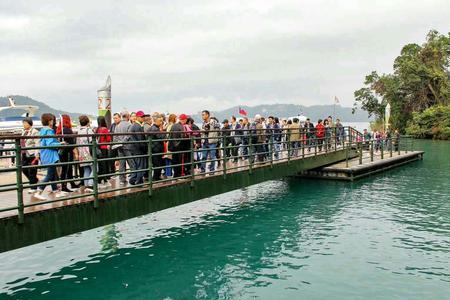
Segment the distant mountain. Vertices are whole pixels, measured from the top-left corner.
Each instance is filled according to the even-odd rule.
[[[257,114],[267,117],[271,115],[282,118],[286,118],[301,115],[309,117],[312,121],[316,122],[319,118],[323,119],[330,115],[333,116],[334,112],[334,105],[322,105],[306,106],[291,104],[273,104],[271,105],[259,105],[251,107],[247,106],[241,106],[241,108],[248,112],[248,118],[252,118]],[[370,119],[365,111],[358,111],[354,114],[352,114],[352,108],[336,105],[335,110],[335,116],[343,122],[368,122]],[[233,115],[239,118],[239,106],[235,106],[221,111],[214,111],[210,113],[221,121],[226,118],[227,120]],[[202,120],[201,119],[200,113],[193,116],[196,121]]]
[[[36,113],[37,116],[39,116],[43,113],[51,113],[58,117],[61,114],[69,114],[73,119],[83,114],[81,113],[76,113],[59,110],[52,108],[44,103],[25,96],[13,95],[14,100],[16,105],[29,105],[38,106],[39,110]],[[5,110],[0,112],[0,117],[7,117],[18,116],[24,114],[23,110],[8,109],[10,110]],[[7,97],[0,97],[0,105],[1,107],[5,106],[9,106],[9,102]]]

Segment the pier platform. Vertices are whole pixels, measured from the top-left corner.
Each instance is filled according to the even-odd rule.
[[[402,151],[401,153],[395,152],[391,154],[389,151],[385,151],[382,156],[381,152],[373,153],[373,158],[369,151],[364,151],[361,157],[354,158],[347,161],[343,161],[332,165],[310,170],[303,171],[303,172],[297,176],[309,178],[317,178],[335,180],[339,180],[352,181],[394,168],[406,164],[422,159],[425,151],[414,151],[406,152]]]

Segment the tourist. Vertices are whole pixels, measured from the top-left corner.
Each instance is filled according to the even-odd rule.
[[[132,172],[129,177],[129,184],[136,185],[143,184],[146,165],[146,157],[139,157],[146,154],[147,154],[147,145],[145,142],[145,137],[143,127],[143,122],[145,113],[143,111],[139,111],[135,113],[135,120],[129,128],[128,132],[132,134],[129,137],[129,141],[132,143],[126,144],[131,156],[132,156],[131,161],[130,169]]]
[[[263,118],[258,114],[256,115],[255,116],[254,121],[251,126],[251,134],[253,138],[252,142],[254,142],[253,146],[255,151],[254,151],[256,159],[256,161],[261,162],[265,161],[265,144],[266,140],[264,127],[263,124]]]
[[[22,163],[22,167],[35,166],[39,164],[39,149],[27,149],[22,151],[21,155]],[[33,128],[33,121],[31,117],[27,117],[22,120],[23,125],[22,136],[25,137],[37,136],[39,133],[38,129]],[[33,168],[22,168],[22,171],[28,180],[30,185],[36,184],[38,183],[37,172],[37,168],[35,167]],[[22,148],[39,147],[39,139],[35,138],[30,138],[28,139],[20,139],[20,144]],[[30,188],[29,193],[32,194],[37,191],[37,187],[35,186]]]
[[[322,150],[322,146],[324,142],[325,134],[325,128],[322,122],[323,122],[322,119],[319,119],[317,124],[315,128],[315,131],[316,139],[319,151],[320,153]]]
[[[194,119],[190,116],[187,120],[187,125],[190,129],[191,133],[190,133],[194,138],[193,144],[194,150],[194,158],[195,168],[199,168],[200,170],[201,152],[197,150],[201,148],[201,132],[200,128],[196,125]]]
[[[336,134],[337,143],[341,145],[344,145],[345,139],[345,129],[340,120],[341,119],[336,119],[335,128],[336,132],[335,136]]]
[[[40,200],[47,200],[42,194],[46,187],[46,183],[53,182],[57,180],[56,166],[54,164],[59,162],[58,149],[56,148],[44,148],[40,150],[39,156],[42,165],[47,165],[47,172],[45,178],[40,182],[44,184],[40,186],[34,196],[34,197]],[[40,147],[50,147],[59,146],[65,144],[65,142],[60,142],[54,137],[55,133],[54,129],[54,124],[55,116],[48,113],[44,113],[41,117],[42,128],[40,131],[39,136],[41,136],[40,143]],[[57,184],[55,183],[51,183],[52,193],[54,193],[54,196],[58,198],[67,195],[67,192],[58,191]]]
[[[301,138],[300,133],[300,128],[299,119],[294,117],[292,123],[288,126],[289,132],[289,138],[291,145],[291,151],[290,155],[295,157],[298,156],[298,150],[300,146],[300,142]]]
[[[272,128],[273,146],[274,157],[276,161],[277,160],[280,159],[280,156],[282,144],[281,145],[282,139],[282,131],[280,123],[278,117],[274,117],[273,122]]]
[[[111,143],[111,136],[107,127],[106,120],[104,116],[99,116],[97,119],[98,126],[96,132],[98,135],[99,133],[98,140],[99,154],[98,159],[109,159],[109,151],[110,145],[107,143]],[[101,187],[112,187],[109,181],[111,174],[110,176],[111,171],[110,166],[110,161],[98,161],[98,182]]]
[[[161,180],[161,175],[164,164],[163,156],[164,150],[164,139],[167,137],[163,130],[163,116],[160,114],[155,112],[152,116],[152,124],[146,132],[150,133],[152,149],[152,163],[153,173],[152,180],[157,181]]]
[[[313,147],[315,144],[315,128],[313,124],[310,120],[310,118],[307,118],[305,124],[304,124],[306,139],[307,151],[310,152],[312,146]]]
[[[206,167],[206,160],[210,159],[209,169],[210,173],[215,171],[216,151],[220,126],[216,120],[211,118],[209,110],[203,110],[202,113],[203,124],[202,127],[202,156],[201,173],[205,173]]]
[[[231,140],[230,138],[231,151],[230,149],[231,157],[233,162],[236,163],[238,162],[239,148],[242,141],[242,137],[240,133],[241,125],[237,120],[235,116],[232,116],[231,119],[230,130],[231,130],[230,134]]]
[[[113,118],[113,122],[110,127],[109,132],[111,133],[115,133],[115,128],[119,125],[121,121],[121,117],[120,113],[114,113]],[[118,156],[118,150],[117,152],[118,147],[114,144],[110,146],[109,155],[110,158],[117,158]],[[116,165],[120,164],[120,161],[112,160],[108,163],[110,163],[110,172],[115,173],[117,168]],[[113,142],[117,142],[117,140],[116,136],[112,136],[112,140]]]
[[[126,172],[126,165],[128,160],[130,166],[132,163],[130,150],[129,152],[128,148],[128,144],[126,144],[129,141],[129,136],[127,134],[131,125],[129,121],[130,117],[129,113],[126,111],[122,111],[121,114],[122,119],[119,124],[116,125],[114,132],[115,133],[114,140],[117,144],[113,145],[112,149],[116,149],[119,159],[119,185],[127,185],[127,177],[124,173]],[[127,156],[129,158],[123,158]],[[126,143],[122,145],[121,143]]]
[[[331,121],[330,122],[331,117],[327,117],[329,118],[325,119],[323,124],[325,128],[325,149],[327,150],[331,149],[332,130]]]
[[[185,153],[181,152],[187,149],[184,148],[185,144],[182,141],[183,138],[186,138],[184,125],[186,124],[187,120],[187,115],[181,114],[178,118],[178,122],[171,126],[170,135],[169,134],[170,139],[168,147],[168,150],[172,152],[173,178],[178,178],[184,175],[184,163],[183,159]]]
[[[223,142],[223,144],[224,150],[223,148],[224,157],[230,158],[231,156],[231,150],[233,145],[231,135],[231,126],[228,120],[229,119],[224,119],[222,123],[221,134]]]
[[[135,112],[132,112],[130,115],[130,123],[133,124],[136,122],[137,117]]]
[[[61,120],[57,128],[56,133],[58,135],[62,135],[61,141],[63,141],[68,145],[76,145],[76,138],[72,136],[74,133],[72,129],[72,123],[71,119],[69,115],[64,114],[61,116]],[[70,147],[66,147],[62,148],[59,152],[60,162],[65,163],[76,161],[78,158],[78,151],[75,146]],[[74,168],[72,164],[65,164],[61,168],[60,180],[68,180],[74,178]],[[68,189],[68,182],[61,183],[62,191],[69,193],[79,188],[79,187],[74,181],[70,181],[71,187],[72,188]]]
[[[165,177],[169,177],[173,176],[173,171],[171,166],[173,157],[170,151],[168,146],[169,146],[170,141],[166,141],[165,144],[164,156],[163,156],[165,167],[164,171],[164,175]],[[170,133],[173,125],[176,123],[177,117],[175,114],[169,114],[167,121],[164,128],[167,133]],[[168,135],[169,139],[172,135]]]
[[[83,176],[84,180],[83,182],[84,188],[84,192],[90,193],[93,192],[93,184],[94,182],[92,177],[93,175],[93,169],[94,167],[92,162],[93,158],[91,148],[92,150],[92,145],[94,131],[90,126],[90,121],[87,115],[82,115],[78,117],[80,126],[78,129],[78,135],[86,135],[84,136],[77,136],[76,143],[81,146],[78,146],[78,156],[79,164],[83,171]],[[93,149],[95,152],[98,149]]]

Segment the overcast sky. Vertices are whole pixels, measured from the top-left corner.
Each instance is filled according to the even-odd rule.
[[[204,108],[216,110],[236,105],[254,105],[262,103],[331,104],[336,94],[343,105],[352,106],[353,92],[361,86],[365,75],[374,70],[390,73],[393,61],[405,43],[422,43],[427,32],[433,28],[445,33],[450,32],[450,0],[327,1],[277,0],[251,1],[186,1],[83,1],[20,1],[0,0],[0,95],[19,94],[43,101],[53,107],[70,111],[96,113],[96,90],[104,85],[107,75],[112,75],[113,110],[118,111],[125,107],[131,110],[187,112],[192,113]]]

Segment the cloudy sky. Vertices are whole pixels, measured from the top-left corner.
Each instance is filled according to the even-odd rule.
[[[445,33],[450,31],[450,0],[378,0],[304,1],[300,0],[254,1],[211,1],[162,1],[141,0],[125,1],[44,1],[0,0],[0,95],[21,94],[43,101],[54,107],[71,111],[95,113],[96,109],[96,90],[103,85],[108,74],[112,76],[114,112],[123,108],[193,113],[203,108],[215,110],[236,105],[255,105],[261,103],[330,104],[336,94],[344,105],[350,106],[353,102],[353,91],[361,86],[364,76],[371,71],[391,72],[392,62],[404,44],[413,42],[422,43],[427,32],[433,28]]]

